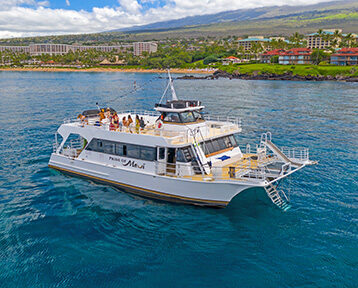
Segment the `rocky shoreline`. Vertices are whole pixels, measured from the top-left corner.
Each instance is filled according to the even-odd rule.
[[[315,76],[309,75],[305,76],[295,75],[291,73],[280,74],[264,73],[259,74],[256,70],[252,75],[236,73],[231,74],[227,72],[220,70],[216,70],[212,75],[202,76],[185,75],[177,78],[177,79],[190,80],[203,80],[207,79],[211,80],[221,78],[237,79],[248,80],[277,80],[300,81],[335,81],[354,82],[358,82],[358,77],[346,76],[339,75],[335,76],[327,75],[329,76]]]

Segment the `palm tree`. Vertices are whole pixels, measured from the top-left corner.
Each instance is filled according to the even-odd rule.
[[[297,32],[295,32],[289,39],[289,40],[295,47],[299,47],[300,46],[302,41],[304,37],[305,36]]]
[[[355,38],[353,34],[351,33],[349,33],[343,37],[344,40],[346,44],[346,46],[351,47],[351,46],[356,39]]]

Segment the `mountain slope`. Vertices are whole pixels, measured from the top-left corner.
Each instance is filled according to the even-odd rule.
[[[281,19],[296,17],[303,17],[304,20],[331,15],[340,14],[348,14],[351,12],[358,12],[358,1],[354,0],[345,0],[343,1],[335,1],[303,6],[276,6],[248,9],[241,9],[237,10],[205,15],[188,17],[180,19],[154,23],[142,26],[138,26],[112,31],[119,31],[127,33],[140,33],[160,31],[166,31],[190,28],[197,26],[226,23],[234,25],[238,23],[256,20],[257,21]]]

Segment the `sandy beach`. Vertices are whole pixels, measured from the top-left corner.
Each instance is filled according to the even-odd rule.
[[[13,67],[9,68],[0,68],[0,71],[25,71],[48,72],[116,72],[139,73],[166,73],[168,70],[156,69],[149,69],[117,68],[104,67],[94,68],[79,68],[45,67],[18,67],[14,68]],[[186,74],[212,74],[215,70],[208,71],[210,70],[192,69],[186,69],[174,68],[169,70],[171,73]]]

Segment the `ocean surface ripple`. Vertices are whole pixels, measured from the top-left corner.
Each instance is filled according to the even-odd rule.
[[[242,147],[257,144],[261,133],[270,130],[277,145],[310,147],[310,158],[319,161],[319,165],[306,168],[292,176],[285,186],[290,192],[292,208],[284,214],[273,205],[262,190],[252,189],[239,194],[226,209],[213,209],[174,204],[141,198],[107,186],[64,175],[47,167],[55,132],[65,118],[75,117],[83,110],[95,107],[96,102],[119,110],[136,109],[151,109],[160,98],[167,82],[157,74],[111,73],[74,73],[0,72],[0,287],[357,287],[358,272],[358,87],[357,83],[218,80],[174,80],[179,99],[202,99],[209,113],[242,117],[243,122]],[[134,81],[138,87],[137,92],[131,93]]]

